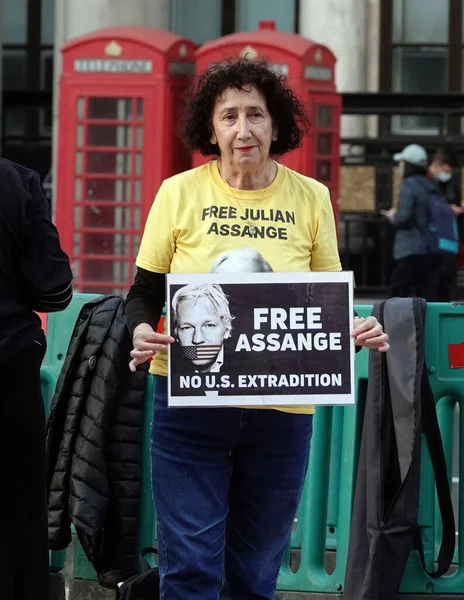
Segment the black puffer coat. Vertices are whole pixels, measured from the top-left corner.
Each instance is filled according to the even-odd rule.
[[[106,296],[89,303],[82,308],[74,330],[52,403],[47,434],[48,486],[49,492],[49,547],[53,550],[65,549],[71,542],[70,526],[72,522],[86,555],[96,570],[101,584],[111,586],[136,573],[138,516],[141,491],[141,443],[146,371],[139,369],[134,374],[128,369],[129,354],[132,347],[125,320],[123,299],[115,296]]]

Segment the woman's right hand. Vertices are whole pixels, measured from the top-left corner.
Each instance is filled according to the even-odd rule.
[[[132,359],[129,365],[130,371],[135,372],[138,365],[142,364],[153,357],[158,352],[167,348],[167,346],[175,341],[172,336],[160,334],[152,330],[150,331],[146,330],[136,331],[133,337],[133,344],[134,348],[131,352],[130,355]]]

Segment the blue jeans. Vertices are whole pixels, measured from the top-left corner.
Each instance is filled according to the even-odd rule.
[[[285,413],[274,410],[259,410],[228,408],[167,408],[166,378],[155,376],[154,415],[152,437],[152,480],[154,500],[158,516],[158,537],[162,600],[273,600],[280,567],[299,503],[307,469],[312,428],[312,416]]]

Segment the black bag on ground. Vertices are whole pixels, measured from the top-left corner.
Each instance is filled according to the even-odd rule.
[[[118,600],[160,600],[159,592],[160,580],[158,567],[151,567],[145,557],[147,553],[157,555],[157,549],[150,547],[140,550],[140,560],[141,572],[129,578],[118,587]]]

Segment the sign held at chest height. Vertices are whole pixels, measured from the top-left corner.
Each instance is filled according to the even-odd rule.
[[[168,330],[176,341],[169,349],[168,393],[170,406],[256,406],[337,405],[354,403],[354,342],[350,335],[353,325],[353,276],[351,272],[336,273],[225,273],[167,276]]]

